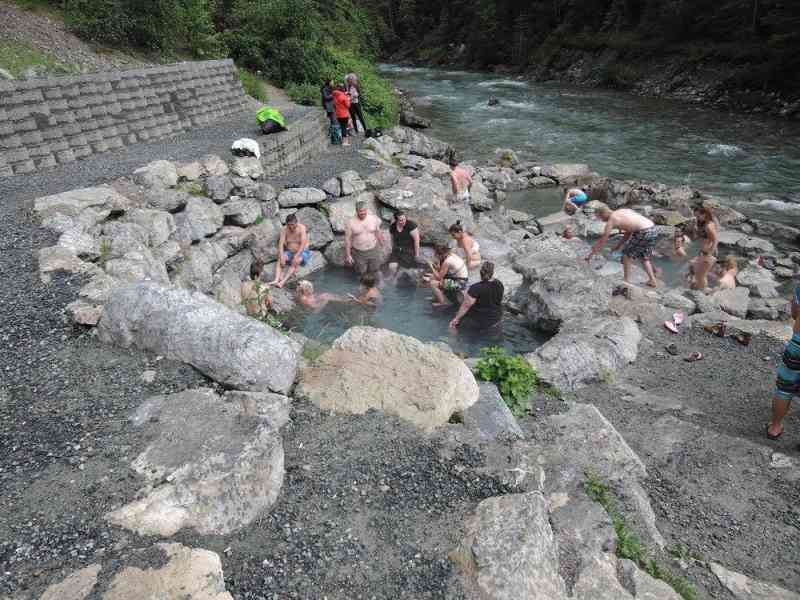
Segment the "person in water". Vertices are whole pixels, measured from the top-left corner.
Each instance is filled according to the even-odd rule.
[[[592,247],[590,253],[584,258],[587,262],[602,249],[614,229],[622,231],[624,235],[623,240],[614,250],[622,249],[622,257],[624,280],[626,284],[630,283],[630,267],[634,260],[640,260],[648,277],[647,285],[651,287],[657,287],[656,275],[651,260],[652,253],[658,239],[658,230],[651,220],[630,209],[620,209],[613,211],[603,204],[595,212],[598,218],[606,223],[602,236]]]
[[[733,256],[728,255],[718,263],[719,271],[719,275],[715,291],[721,290],[732,289],[736,288],[736,276],[738,272],[738,268],[737,259]]]
[[[382,295],[377,286],[378,280],[374,273],[366,273],[360,278],[361,288],[359,296],[350,295],[350,298],[362,305],[374,308],[378,306],[382,301]]]
[[[588,196],[584,190],[579,188],[565,189],[563,209],[568,215],[573,215],[589,201]]]
[[[468,282],[468,270],[466,262],[460,257],[452,252],[447,244],[440,243],[435,245],[434,251],[439,262],[438,269],[434,269],[431,275],[425,278],[428,282],[434,294],[432,301],[434,307],[440,307],[448,305],[451,301],[458,302],[458,294],[466,289]]]
[[[250,278],[242,283],[240,293],[247,315],[258,318],[263,318],[271,308],[272,303],[269,288],[270,287],[261,281],[264,264],[259,258],[252,262],[250,269]]]
[[[377,274],[381,267],[383,260],[383,253],[382,249],[385,242],[384,234],[381,228],[381,220],[377,216],[369,214],[366,203],[362,201],[357,201],[355,206],[356,210],[356,215],[347,221],[345,233],[345,260],[348,265],[352,265],[358,274],[372,273]]]
[[[313,283],[307,280],[301,280],[298,284],[296,290],[296,301],[302,306],[316,312],[320,311],[330,302],[345,302],[348,300],[335,294],[325,293],[315,294],[314,290]]]
[[[767,427],[766,434],[768,438],[774,440],[779,438],[784,432],[783,420],[788,413],[793,399],[800,398],[800,285],[796,285],[791,304],[791,314],[794,321],[793,326],[793,335],[786,346],[777,370],[776,385],[773,398],[771,419]]]
[[[420,260],[420,232],[416,223],[408,219],[402,210],[395,213],[395,219],[390,228],[390,232],[393,244],[388,266],[390,276],[394,276],[400,268],[417,268]]]
[[[457,222],[449,227],[449,234],[457,243],[458,248],[462,250],[465,259],[469,270],[477,269],[481,263],[480,245],[470,233],[466,232],[461,224],[461,220]]]
[[[463,300],[456,315],[450,322],[450,327],[457,328],[461,323],[473,330],[484,331],[494,327],[499,327],[502,321],[503,311],[504,286],[501,282],[493,278],[495,266],[492,262],[487,261],[481,266],[480,273],[481,281],[470,286],[464,295]]]
[[[702,241],[699,255],[693,261],[694,276],[693,289],[704,290],[708,287],[707,278],[708,273],[716,263],[718,250],[718,227],[709,206],[704,204],[693,208],[696,221],[696,237]]]
[[[472,176],[468,170],[455,162],[450,175],[451,185],[454,202],[468,204],[470,200],[470,192],[473,181]]]
[[[286,217],[285,225],[281,230],[278,243],[278,259],[276,266],[274,280],[269,284],[281,288],[296,273],[300,266],[304,266],[311,260],[311,254],[309,248],[309,240],[306,226],[298,222],[296,214],[292,213]],[[288,266],[286,273],[282,278],[283,269]]]

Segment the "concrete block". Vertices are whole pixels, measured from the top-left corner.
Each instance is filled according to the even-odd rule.
[[[29,174],[35,171],[36,169],[34,161],[29,159],[24,161],[12,164],[13,171],[15,175]]]
[[[16,106],[12,107],[6,107],[7,118],[8,121],[21,121],[25,119],[30,115],[30,109],[26,106]]]
[[[0,177],[10,177],[14,175],[13,168],[10,166],[0,166]]]
[[[111,149],[117,149],[123,147],[124,145],[122,138],[118,136],[107,138],[106,142],[110,150]]]
[[[69,149],[57,152],[56,153],[56,158],[59,163],[66,163],[75,162],[76,158],[72,150]]]
[[[21,147],[20,148],[12,149],[5,152],[7,163],[12,164],[24,161],[30,159],[29,154],[27,148]]]
[[[72,151],[77,160],[78,159],[83,158],[92,155],[92,150],[90,146],[86,145],[87,146],[80,146],[72,148]]]
[[[32,158],[38,158],[49,155],[51,152],[49,144],[40,144],[35,146],[30,146],[27,148],[29,156]]]
[[[42,134],[37,129],[32,131],[26,132],[19,137],[22,143],[27,146],[31,146],[41,144],[44,140]]]
[[[43,90],[43,95],[45,99],[49,100],[62,99],[64,96],[62,89],[59,87],[54,87]]]
[[[21,136],[14,134],[3,137],[0,141],[0,149],[8,150],[18,148],[22,145],[22,141]]]
[[[87,108],[79,108],[74,110],[75,114],[76,120],[81,121],[90,120],[92,117],[91,109]]]
[[[66,138],[72,148],[81,147],[85,146],[89,143],[83,133],[77,133],[79,134]]]
[[[37,170],[52,168],[57,166],[57,162],[55,158],[52,154],[50,154],[35,161],[35,166]]]
[[[139,140],[138,135],[134,133],[130,133],[123,137],[125,144],[129,145],[137,143]]]
[[[52,153],[55,153],[69,149],[69,144],[64,138],[58,138],[60,139],[53,140],[48,143],[49,148]]]
[[[107,152],[109,150],[109,146],[105,140],[99,140],[101,141],[91,142],[91,147],[94,152],[97,153]]]

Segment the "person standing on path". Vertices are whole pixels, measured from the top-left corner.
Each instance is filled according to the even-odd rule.
[[[791,312],[793,320],[793,335],[786,346],[777,370],[776,385],[773,399],[771,420],[767,427],[766,434],[769,439],[773,440],[777,439],[784,433],[783,420],[788,413],[793,399],[800,398],[800,285],[796,285],[792,299]]]
[[[478,331],[485,331],[501,324],[503,315],[503,308],[504,286],[501,282],[493,278],[495,268],[493,262],[488,261],[482,264],[480,271],[481,281],[470,286],[465,294],[460,307],[456,315],[450,322],[450,328],[457,328],[462,322],[471,329]]]
[[[657,287],[657,280],[651,260],[652,253],[658,239],[658,230],[651,220],[630,209],[620,209],[613,211],[604,205],[597,209],[595,214],[606,223],[602,236],[592,247],[590,253],[584,258],[587,262],[600,251],[609,238],[615,228],[625,233],[623,239],[614,250],[622,249],[622,257],[624,280],[626,284],[630,283],[630,268],[633,260],[641,260],[648,277],[647,285],[651,287]]]
[[[306,226],[298,222],[296,214],[292,213],[286,217],[286,224],[281,230],[278,245],[278,259],[276,266],[274,280],[269,284],[281,288],[297,271],[300,266],[305,266],[311,258],[309,247],[309,240]],[[282,271],[287,265],[290,266],[285,276],[281,279]]]
[[[369,214],[365,202],[359,201],[356,205],[356,216],[349,219],[345,231],[345,259],[348,264],[354,266],[356,272],[360,275],[368,273],[378,274],[382,263],[382,248],[385,243],[384,235],[380,228],[381,222],[377,216]]]
[[[321,99],[322,105],[331,123],[336,123],[336,118],[334,112],[333,85],[332,80],[329,78],[325,80],[321,90]]]
[[[333,91],[333,100],[335,116],[341,128],[342,142],[343,146],[350,146],[348,127],[350,112],[351,101],[346,91],[344,86],[340,86]]]
[[[470,198],[470,191],[472,184],[472,177],[469,171],[455,162],[450,175],[451,184],[454,202],[462,202],[468,205]]]
[[[358,133],[358,121],[361,122],[362,129],[366,132],[367,127],[364,118],[362,110],[362,97],[357,75],[353,73],[347,75],[345,80],[351,103],[350,106],[350,114],[355,132]]]
[[[403,211],[397,211],[395,215],[395,219],[390,228],[390,232],[393,242],[391,255],[389,259],[389,274],[392,278],[397,272],[399,268],[415,268],[419,265],[420,255],[420,233],[416,222],[408,220]]]

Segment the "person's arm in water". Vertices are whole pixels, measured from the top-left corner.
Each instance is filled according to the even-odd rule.
[[[456,315],[450,322],[449,326],[452,328],[457,328],[463,318],[476,302],[476,299],[470,296],[469,293],[464,293],[462,302]]]
[[[600,251],[608,240],[615,225],[613,215],[607,222],[602,235],[598,241],[593,245],[589,254],[584,258],[587,262],[596,254]]]
[[[350,222],[348,221],[345,231],[345,260],[347,264],[352,264],[353,262],[351,251],[352,234],[351,229]]]

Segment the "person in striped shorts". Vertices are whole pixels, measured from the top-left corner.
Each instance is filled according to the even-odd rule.
[[[777,370],[776,386],[773,400],[772,417],[766,432],[767,438],[775,440],[784,433],[783,420],[788,413],[793,399],[800,398],[800,284],[795,290],[792,302],[791,313],[794,320],[793,336],[786,346]]]

